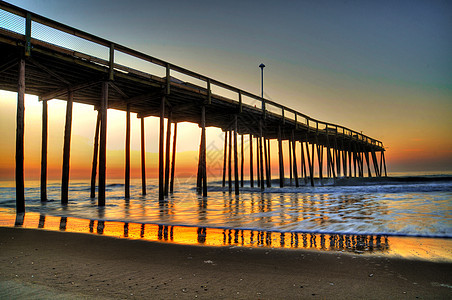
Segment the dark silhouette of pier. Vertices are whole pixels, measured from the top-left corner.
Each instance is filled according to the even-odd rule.
[[[130,113],[136,113],[141,120],[141,139],[142,193],[146,194],[144,118],[151,116],[160,117],[159,138],[159,201],[173,192],[177,133],[177,122],[190,122],[198,124],[201,129],[197,181],[197,191],[207,197],[206,148],[206,127],[220,127],[225,133],[223,176],[223,186],[226,186],[226,172],[229,190],[238,194],[243,186],[243,168],[244,148],[238,149],[237,139],[240,134],[243,146],[244,136],[251,143],[257,143],[257,153],[253,153],[253,147],[249,148],[250,175],[249,180],[251,187],[258,186],[263,190],[271,185],[270,140],[278,140],[280,188],[285,185],[283,151],[289,151],[290,183],[314,185],[314,174],[317,170],[319,179],[343,177],[386,176],[385,151],[382,142],[342,126],[320,121],[277,103],[206,76],[33,13],[0,0],[0,89],[18,93],[16,143],[16,194],[17,212],[25,212],[24,179],[24,93],[38,96],[43,106],[42,125],[41,199],[47,201],[47,111],[48,101],[56,98],[67,101],[66,119],[64,137],[61,203],[67,204],[68,196],[72,118],[72,106],[74,102],[92,105],[98,112],[93,153],[91,197],[95,198],[95,182],[98,175],[98,206],[105,206],[107,109],[116,109],[126,112],[125,163],[125,198],[130,197]],[[141,64],[160,68],[163,75],[143,71],[118,63],[117,56],[138,60]],[[102,55],[92,55],[74,46],[81,41],[90,47],[97,48]],[[238,150],[241,151],[241,175],[239,176]],[[57,37],[55,43],[42,37],[53,35]],[[289,149],[283,149],[283,140],[289,141]],[[172,156],[170,159],[171,135],[173,134]],[[165,138],[164,119],[168,120]],[[233,96],[224,97],[218,90]],[[192,80],[180,81],[181,76]]]

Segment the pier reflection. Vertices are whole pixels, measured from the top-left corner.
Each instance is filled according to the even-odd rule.
[[[44,229],[45,221],[45,215],[40,215],[39,220],[38,228],[42,229],[43,227]]]
[[[60,220],[59,230],[62,231],[66,231],[67,223],[67,217],[61,217]]]
[[[22,227],[24,222],[25,213],[20,213],[16,214],[15,222],[14,223],[15,227]]]
[[[54,217],[30,212],[25,214],[15,216],[8,214],[1,214],[0,226],[31,228],[60,231],[95,234],[119,238],[136,239],[151,241],[157,241],[191,245],[256,247],[302,249],[313,249],[325,251],[335,251],[359,253],[385,253],[389,251],[392,237],[376,235],[321,234],[296,232],[279,232],[252,230],[209,228],[205,227],[192,227],[137,223],[96,220],[91,220],[69,217]],[[199,207],[202,209],[203,203]]]
[[[158,225],[158,230],[157,239],[160,241],[168,241],[168,240],[172,241],[173,239],[173,226]],[[144,226],[143,227],[144,229]]]
[[[129,223],[125,222],[124,225],[124,237],[126,238],[128,237]]]

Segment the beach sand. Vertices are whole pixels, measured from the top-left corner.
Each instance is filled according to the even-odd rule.
[[[418,299],[435,298],[452,298],[452,263],[445,263],[374,256],[303,250],[231,247],[188,246],[136,240],[118,239],[104,236],[17,228],[0,228],[0,299],[31,299],[54,298],[77,299],[89,298],[112,299],[167,299],[180,298],[275,299],[316,298],[339,299],[359,298],[363,299],[402,298]]]

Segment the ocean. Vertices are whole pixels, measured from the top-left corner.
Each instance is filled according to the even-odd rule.
[[[252,245],[270,233],[270,243],[284,246],[308,240],[313,238],[326,248],[325,242],[335,249],[341,238],[344,244],[351,237],[349,247],[342,248],[357,251],[375,250],[373,245],[388,243],[388,237],[416,237],[447,240],[449,244],[452,237],[452,176],[447,175],[412,176],[395,176],[384,178],[345,178],[323,180],[323,186],[317,180],[315,188],[304,184],[297,188],[293,186],[280,188],[277,179],[271,183],[273,187],[261,192],[259,187],[251,188],[246,180],[239,196],[229,191],[228,185],[223,189],[221,180],[210,180],[207,199],[196,194],[195,181],[191,178],[181,178],[175,181],[174,193],[163,201],[158,202],[158,181],[151,179],[147,181],[147,195],[141,195],[141,180],[131,180],[131,196],[129,200],[124,199],[124,183],[120,180],[108,180],[106,207],[97,207],[97,200],[89,197],[90,185],[89,181],[72,180],[70,184],[68,206],[60,203],[60,181],[48,181],[48,201],[41,204],[39,181],[26,181],[26,212],[37,216],[60,217],[65,227],[68,219],[89,220],[90,224],[86,223],[87,230],[93,231],[94,221],[103,228],[107,222],[122,224],[139,224],[154,228],[156,237],[174,233],[174,228],[193,228],[197,235],[197,242],[205,243],[209,232],[223,232],[217,236],[219,245],[229,239],[238,242],[230,244]],[[12,215],[15,211],[15,191],[14,182],[0,182],[0,213]],[[126,225],[119,235],[128,236]],[[451,255],[452,249],[446,249],[446,256]],[[36,216],[36,228],[39,223]]]

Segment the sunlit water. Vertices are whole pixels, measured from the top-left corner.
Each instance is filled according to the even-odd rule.
[[[141,182],[132,180],[130,200],[124,200],[124,186],[120,180],[111,180],[107,186],[107,195],[106,206],[102,208],[97,206],[97,200],[89,198],[89,181],[74,181],[70,183],[69,204],[65,206],[60,203],[60,182],[48,182],[48,202],[41,203],[39,182],[26,182],[26,211],[51,216],[64,216],[95,220],[102,220],[229,229],[240,229],[287,232],[383,235],[418,236],[452,238],[452,177],[417,177],[416,179],[378,180],[374,179],[337,181],[337,186],[325,181],[323,186],[311,187],[307,186],[279,188],[279,187],[268,188],[262,193],[259,188],[250,188],[247,181],[239,196],[229,193],[228,187],[222,189],[220,181],[209,182],[208,198],[197,196],[193,180],[180,179],[176,182],[174,194],[162,202],[158,202],[158,191],[157,180],[147,180],[147,196],[141,196]],[[15,190],[13,182],[2,182],[0,189],[0,206],[14,213],[15,205]]]

